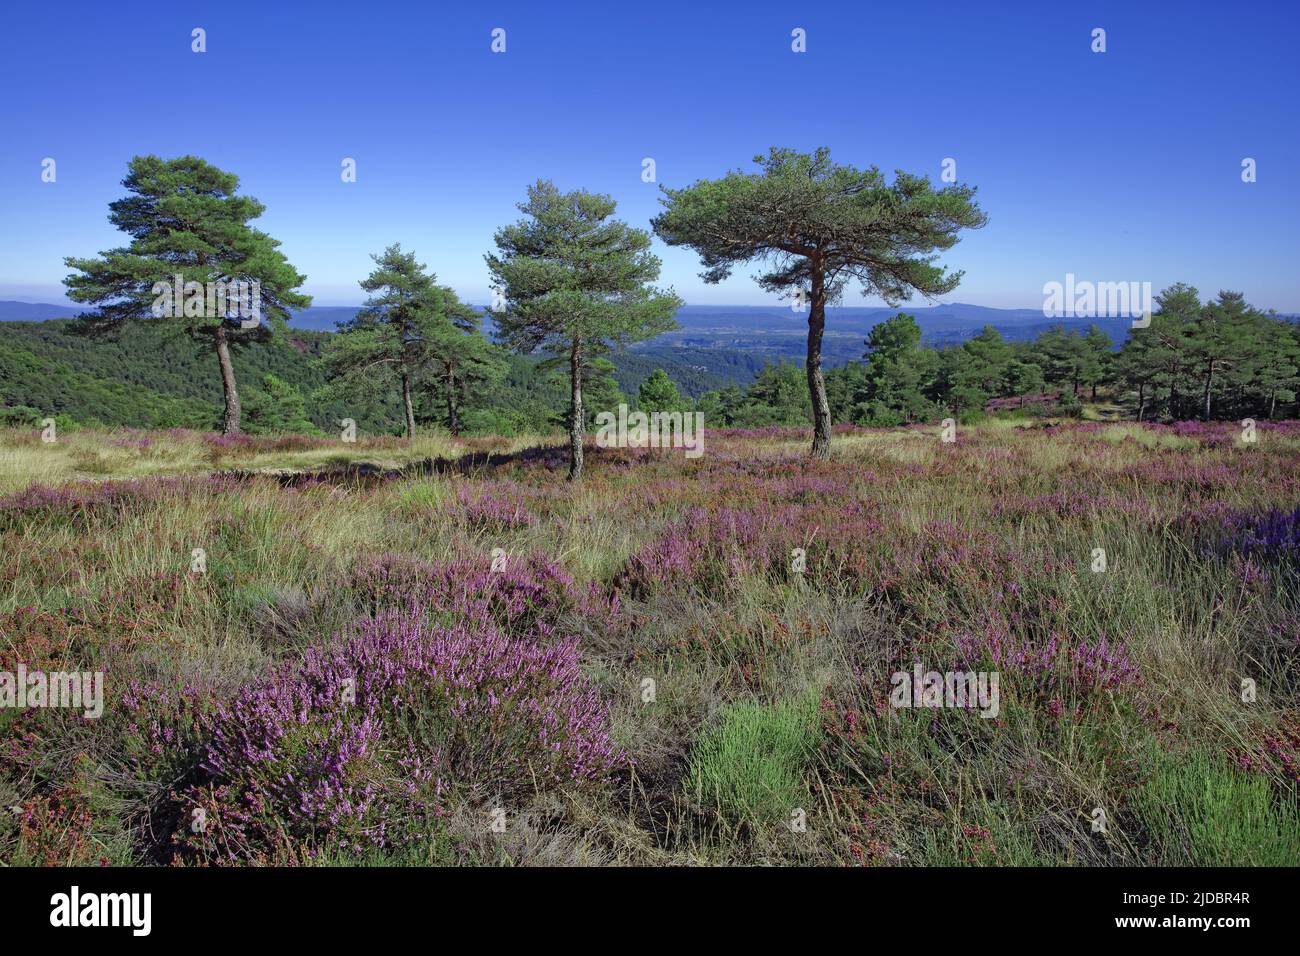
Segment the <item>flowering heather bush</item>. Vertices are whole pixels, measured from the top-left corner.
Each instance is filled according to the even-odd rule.
[[[1227,515],[1218,545],[1221,552],[1231,552],[1267,561],[1284,562],[1300,566],[1300,507],[1292,511],[1271,510],[1263,513],[1237,512]]]
[[[456,522],[472,530],[488,533],[502,533],[531,527],[536,524],[536,519],[525,507],[519,496],[518,485],[513,490],[506,483],[495,483],[493,488],[479,488],[466,484],[457,485],[455,502],[451,505],[451,514]]]
[[[714,429],[710,428],[707,433],[709,439],[774,440],[805,441],[807,437],[807,426],[770,425],[747,428],[738,427]],[[870,429],[850,424],[837,424],[832,427],[832,435],[842,435],[860,433],[870,433]]]
[[[1071,674],[1076,688],[1085,696],[1097,690],[1118,690],[1141,683],[1139,672],[1122,643],[1110,643],[1103,633],[1096,641],[1074,643],[1071,649]]]
[[[1210,421],[1191,420],[1148,426],[1153,430],[1196,440],[1207,448],[1220,448],[1242,444],[1243,427],[1236,421]],[[1257,435],[1267,435],[1278,438],[1291,438],[1300,437],[1300,421],[1257,421],[1255,427]]]
[[[65,515],[75,524],[83,523],[86,518],[98,512],[124,512],[156,496],[156,486],[150,482],[105,482],[75,484],[57,488],[33,484],[23,491],[0,498],[0,519],[5,527],[14,527],[23,519],[46,519]]]
[[[1208,496],[1220,497],[1241,484],[1242,470],[1225,462],[1192,460],[1181,454],[1167,452],[1142,462],[1128,470],[1140,487],[1161,486],[1173,486],[1183,491],[1189,491]]]
[[[872,575],[876,546],[873,541],[884,527],[869,504],[857,500],[844,504],[828,503],[816,493],[823,479],[804,477],[787,482],[786,491],[809,504],[764,504],[753,508],[721,506],[688,508],[685,517],[670,524],[663,533],[631,556],[615,579],[615,587],[640,596],[684,578],[702,589],[725,588],[741,576],[756,575],[792,582],[798,575],[820,585],[860,582]],[[796,547],[805,550],[805,571],[792,570],[792,552]]]
[[[1155,512],[1146,500],[1134,497],[1122,497],[1072,490],[1040,495],[1014,494],[1000,497],[994,504],[992,513],[996,516],[1020,519],[1037,517],[1052,521],[1086,518],[1110,514],[1120,514],[1134,518],[1154,520]]]
[[[374,612],[418,604],[450,620],[489,624],[513,636],[547,640],[556,633],[559,620],[576,613],[607,621],[618,609],[595,585],[582,589],[557,561],[534,555],[508,556],[504,570],[492,572],[490,558],[475,558],[437,564],[404,555],[386,554],[362,560],[350,575],[349,588],[363,606]]]
[[[701,587],[724,586],[737,576],[748,573],[762,574],[783,568],[789,559],[792,542],[803,540],[795,529],[800,513],[796,507],[788,506],[777,510],[756,511],[723,507],[714,509],[691,508],[683,520],[675,523],[663,534],[631,557],[617,583],[621,587],[630,587],[634,593],[643,593],[683,575]]]
[[[471,789],[506,800],[539,788],[601,783],[627,764],[626,754],[610,739],[608,709],[580,673],[576,644],[566,641],[547,646],[513,639],[494,630],[433,626],[422,609],[415,608],[363,622],[359,635],[333,648],[308,650],[301,662],[284,666],[216,711],[203,766],[211,779],[186,797],[190,805],[218,809],[205,832],[182,837],[186,850],[209,859],[233,861],[271,854],[283,846],[304,845],[323,849],[385,846],[411,839],[443,806],[447,790]]]
[[[1279,766],[1287,778],[1300,786],[1300,714],[1290,714],[1285,716],[1276,731],[1262,733],[1261,750],[1272,758],[1274,765]],[[1265,769],[1268,765],[1266,761],[1256,759],[1248,754],[1241,754],[1238,763],[1245,769]]]
[[[235,434],[208,434],[203,439],[210,449],[227,453],[243,453],[254,454],[271,452],[302,451],[335,447],[337,441],[333,437],[302,435],[264,436],[256,436],[243,433]]]
[[[232,479],[215,475],[202,477],[162,477],[117,481],[72,483],[56,488],[34,484],[22,491],[0,498],[0,532],[36,521],[66,521],[75,528],[86,528],[93,520],[129,513],[168,500],[223,493],[237,486]]]
[[[898,536],[884,552],[882,588],[932,623],[943,619],[929,616],[955,610],[963,612],[989,607],[1013,607],[1023,612],[1029,609],[1042,588],[1069,565],[1050,556],[1027,554],[988,529],[950,520],[927,521],[917,533]]]
[[[113,440],[111,444],[115,447],[139,451],[146,451],[153,447],[153,442],[147,433],[134,429],[125,429],[121,435]]]
[[[196,763],[212,696],[188,684],[178,689],[152,680],[147,681],[131,678],[121,696],[120,707],[110,711],[109,719],[123,724],[122,737],[126,759],[130,762],[139,779],[166,782],[184,778]]]
[[[684,579],[693,574],[705,551],[704,544],[694,531],[689,517],[686,521],[673,522],[664,533],[631,556],[616,579],[616,588],[626,588],[638,597],[676,579]],[[700,517],[704,515],[703,509],[693,509],[690,515]]]
[[[1081,705],[1099,691],[1124,691],[1136,688],[1141,682],[1139,673],[1123,644],[1112,642],[1103,634],[1094,639],[1071,638],[1059,633],[1052,633],[1044,640],[1035,640],[1013,633],[1006,619],[995,613],[989,613],[977,628],[958,635],[956,639],[960,667],[974,669],[987,666],[1020,678],[1058,715],[1063,700],[1073,700]]]

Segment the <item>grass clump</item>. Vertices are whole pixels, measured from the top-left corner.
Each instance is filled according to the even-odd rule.
[[[1165,865],[1226,866],[1295,866],[1300,859],[1300,815],[1293,792],[1277,796],[1269,777],[1239,769],[1225,760],[1200,749],[1175,755],[1153,747],[1147,756],[1150,776],[1134,798],[1135,809]]]
[[[717,724],[703,735],[692,753],[688,786],[699,805],[717,813],[724,821],[733,825],[768,825],[790,819],[792,813],[804,807],[808,799],[808,765],[819,743],[818,696],[808,693],[802,697],[774,704],[738,703],[725,707]]]

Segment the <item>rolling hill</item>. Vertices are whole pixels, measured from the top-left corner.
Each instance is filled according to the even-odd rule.
[[[116,339],[90,340],[74,333],[75,306],[0,300],[0,406],[38,409],[44,414],[66,413],[77,420],[146,427],[178,425],[210,429],[218,422],[222,394],[212,355],[201,345],[163,324],[132,326]],[[663,368],[690,398],[734,384],[747,385],[767,362],[803,361],[806,347],[806,314],[782,307],[686,306],[677,313],[678,330],[612,353],[613,376],[623,393],[632,394],[655,369]],[[242,390],[256,391],[269,373],[296,387],[306,401],[307,417],[320,426],[347,416],[377,430],[388,426],[391,411],[382,400],[364,409],[322,399],[314,394],[326,381],[314,362],[337,324],[356,314],[355,306],[318,306],[295,313],[286,340],[237,350],[234,361]],[[956,344],[990,324],[1010,340],[1030,339],[1055,323],[1034,310],[999,310],[962,303],[906,310],[916,316],[926,342],[939,345]],[[899,311],[881,308],[830,308],[823,347],[824,364],[828,369],[861,359],[871,327]],[[522,388],[538,406],[552,406],[558,415],[563,396],[532,369],[533,360],[515,357],[512,383],[489,401],[508,408],[519,398],[507,390]],[[1118,346],[1127,335],[1127,319],[1101,320],[1097,322]],[[1087,328],[1088,320],[1072,320],[1066,327]]]

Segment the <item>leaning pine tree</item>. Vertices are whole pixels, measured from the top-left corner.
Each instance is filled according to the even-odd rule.
[[[766,289],[807,295],[809,308],[806,370],[814,421],[812,452],[817,458],[829,456],[831,421],[821,363],[821,346],[827,304],[837,300],[850,280],[858,280],[865,294],[877,294],[892,306],[919,292],[928,297],[948,293],[957,286],[962,275],[934,264],[934,252],[956,244],[958,229],[983,227],[987,220],[974,200],[975,188],[956,184],[934,190],[927,179],[897,172],[891,185],[875,167],[865,170],[833,164],[825,147],[810,155],[773,147],[768,157],[755,157],[761,172],[747,174],[737,170],[718,180],[702,180],[681,190],[664,189],[664,211],[652,221],[655,231],[667,244],[689,246],[698,252],[707,270],[701,276],[708,282],[721,282],[737,264],[762,260],[770,269],[758,279]]]
[[[621,345],[653,337],[676,327],[672,317],[682,304],[675,294],[650,286],[659,276],[660,260],[649,252],[650,234],[612,218],[616,203],[608,196],[579,191],[561,193],[551,182],[541,181],[528,188],[528,200],[518,206],[526,217],[496,232],[497,253],[485,257],[491,273],[505,300],[504,308],[491,310],[503,339],[513,348],[527,355],[540,349],[567,363],[571,398],[569,418],[570,458],[569,479],[576,480],[582,476],[584,419],[582,384],[593,360],[612,344]]]
[[[110,221],[131,237],[130,245],[109,250],[96,259],[65,258],[65,265],[78,271],[64,279],[70,299],[98,307],[80,317],[82,331],[90,335],[111,334],[130,321],[143,320],[173,324],[214,348],[220,367],[225,403],[223,431],[230,435],[239,432],[241,412],[230,349],[269,338],[283,331],[291,310],[310,306],[310,297],[295,292],[305,281],[278,249],[279,242],[248,224],[266,209],[253,197],[237,195],[238,178],[190,155],[169,161],[153,156],[133,157],[122,184],[131,194],[110,204]],[[237,309],[225,291],[239,287],[241,303]]]

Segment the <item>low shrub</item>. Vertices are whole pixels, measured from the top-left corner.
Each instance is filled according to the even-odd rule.
[[[215,712],[203,766],[210,779],[186,794],[184,820],[203,819],[204,825],[177,838],[185,853],[218,863],[274,859],[300,851],[337,851],[401,845],[420,840],[444,809],[450,792],[473,790],[509,802],[538,789],[596,784],[625,767],[627,756],[610,738],[608,709],[580,673],[576,643],[566,641],[547,646],[510,638],[491,628],[442,627],[431,624],[426,611],[417,607],[364,621],[357,636],[329,649],[310,648],[301,661],[283,667]]]

